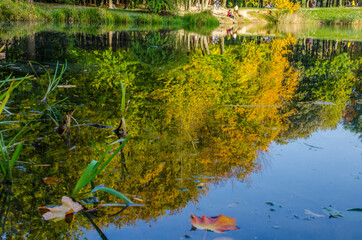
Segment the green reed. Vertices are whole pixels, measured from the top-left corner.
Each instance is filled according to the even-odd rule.
[[[128,135],[114,152],[112,155],[107,158],[106,155],[111,150],[112,146],[108,146],[106,150],[103,152],[101,157],[99,161],[94,160],[90,162],[88,166],[84,171],[78,181],[73,191],[71,196],[74,198],[80,196],[79,192],[89,183],[93,181],[96,177],[112,160],[123,148],[130,137],[130,135]],[[96,191],[104,191],[112,194],[124,200],[128,204],[133,202],[121,193],[115,190],[103,186],[99,186],[92,189],[91,192],[92,193]],[[95,146],[93,143],[92,143],[96,150],[101,153]]]

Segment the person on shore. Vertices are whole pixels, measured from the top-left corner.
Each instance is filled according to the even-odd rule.
[[[355,2],[356,1],[352,0],[352,7],[355,7]]]
[[[235,5],[234,10],[234,15],[239,16],[238,13],[238,5]]]
[[[233,19],[234,19],[234,17],[231,12],[232,11],[228,10],[227,16]]]
[[[229,29],[227,29],[227,35],[228,35],[232,34],[233,28],[233,27]]]
[[[214,5],[218,10],[220,6],[220,4],[218,0],[217,0],[214,1]]]

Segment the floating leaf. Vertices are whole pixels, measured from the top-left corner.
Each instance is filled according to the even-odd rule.
[[[351,211],[362,212],[362,209],[360,208],[352,208],[354,209],[349,209],[346,211]]]
[[[342,213],[342,212],[336,210],[331,207],[324,207],[323,210],[329,214],[329,218],[337,218],[344,217]]]
[[[200,218],[192,214],[191,216],[192,220],[190,220],[194,228],[201,229],[209,230],[215,232],[222,232],[230,230],[236,230],[240,229],[235,225],[235,219],[230,217],[224,216],[220,214],[218,217],[206,217],[205,215]]]
[[[228,208],[230,208],[234,207],[240,203],[238,202],[233,202],[235,203],[230,203],[228,206]]]
[[[56,185],[60,183],[61,181],[62,183],[62,179],[53,177],[47,177],[43,179],[43,181],[45,184],[52,185]]]
[[[305,209],[305,214],[310,215],[314,217],[320,218],[324,218],[325,216],[326,215],[317,214],[307,209]]]
[[[102,184],[94,188],[91,192],[92,193],[98,191],[104,191],[112,194],[118,197],[123,200],[128,204],[130,204],[134,203],[121,193],[113,189],[111,189],[103,186],[105,185]]]
[[[75,202],[70,198],[66,196],[62,196],[62,204],[61,206],[45,207],[38,207],[38,209],[42,215],[44,219],[45,220],[58,221],[64,219],[65,219],[65,221],[69,223],[71,222],[73,218],[73,214],[78,212],[82,210],[83,208],[79,203]]]

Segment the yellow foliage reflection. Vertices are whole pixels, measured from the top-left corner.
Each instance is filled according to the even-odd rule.
[[[97,178],[96,184],[104,184],[127,195],[133,202],[145,204],[143,208],[131,207],[122,212],[122,217],[107,217],[121,210],[118,208],[100,208],[94,221],[103,229],[112,224],[120,228],[125,225],[135,225],[137,220],[151,221],[156,220],[166,213],[174,214],[179,212],[190,203],[196,203],[201,196],[207,193],[210,185],[220,183],[224,177],[236,177],[241,181],[246,180],[251,173],[260,169],[259,158],[261,153],[267,151],[270,144],[286,126],[284,120],[291,112],[279,110],[293,98],[298,81],[298,74],[291,66],[286,56],[289,45],[294,44],[295,40],[291,38],[274,40],[270,43],[245,42],[238,46],[226,47],[223,54],[218,53],[216,46],[210,46],[210,55],[202,55],[202,51],[193,53],[182,64],[168,70],[153,72],[151,77],[142,73],[141,65],[135,64],[131,71],[127,68],[127,96],[134,97],[126,116],[128,127],[133,137],[127,144],[123,155],[119,155],[107,168],[105,173]],[[89,137],[100,150],[107,144],[117,140],[116,135],[108,130],[82,126],[77,141],[77,146],[69,151],[69,146],[59,147],[59,137],[51,133],[38,144],[46,149],[37,153],[28,149],[23,152],[36,164],[49,164],[49,168],[35,168],[34,173],[25,175],[14,184],[14,195],[32,216],[26,215],[28,227],[20,224],[18,230],[8,230],[25,236],[27,229],[37,229],[43,224],[46,230],[29,233],[34,238],[49,238],[68,229],[66,225],[54,229],[49,224],[38,221],[30,221],[36,213],[32,206],[36,205],[55,204],[58,199],[73,187],[80,174],[90,161],[100,157],[90,146]],[[91,95],[95,100],[90,100],[76,112],[75,116],[79,122],[99,123],[110,126],[118,126],[120,114],[119,91],[112,89],[113,83],[108,88],[115,91],[115,95],[100,93],[94,90],[87,90],[78,94],[84,94],[86,100]],[[77,216],[72,225],[75,238],[83,233],[78,229],[90,229],[91,225],[81,216]],[[126,62],[126,52],[115,54],[109,51],[102,55],[104,61],[117,62],[117,56]],[[42,180],[45,177],[57,177],[63,180],[57,187],[45,186]],[[108,203],[114,202],[115,198],[109,195],[96,192],[96,196]],[[106,82],[110,79],[106,68],[97,70]],[[86,85],[94,75],[83,76],[78,83]],[[75,97],[77,89],[70,89],[68,95]],[[36,131],[52,132],[45,127]],[[9,218],[18,218],[15,211]],[[34,134],[34,143],[39,135]],[[123,62],[120,66],[131,66]],[[129,61],[136,61],[132,55]],[[59,149],[54,155],[52,149]],[[146,92],[151,89],[151,96]],[[31,198],[28,193],[33,191]]]

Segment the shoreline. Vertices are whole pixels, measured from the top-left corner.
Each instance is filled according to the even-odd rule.
[[[225,8],[220,8],[218,11],[213,8],[208,9],[213,13],[211,14],[218,19],[221,25],[253,23],[281,23],[304,24],[315,24],[338,25],[362,25],[362,7],[356,7],[352,8],[348,7],[344,7],[340,8],[301,8],[291,15],[286,11],[274,9],[244,8],[239,8],[234,20],[226,16],[229,9]]]
[[[232,9],[221,7],[217,10],[214,6],[210,5],[203,11],[199,8],[192,6],[188,11],[180,10],[176,14],[164,16],[143,11],[145,9],[112,9],[97,7],[74,5],[34,3],[36,4],[22,3],[15,3],[9,0],[4,0],[0,5],[0,22],[8,21],[10,22],[23,21],[46,22],[88,23],[93,24],[98,23],[113,23],[142,25],[146,24],[153,25],[175,25],[185,27],[191,26],[211,28],[216,28],[220,26],[229,26],[234,24],[257,23],[274,23],[311,24],[344,25],[362,25],[362,7],[301,8],[292,14],[284,10],[261,8],[239,8],[237,12],[233,12],[234,20],[227,16],[227,11]]]

